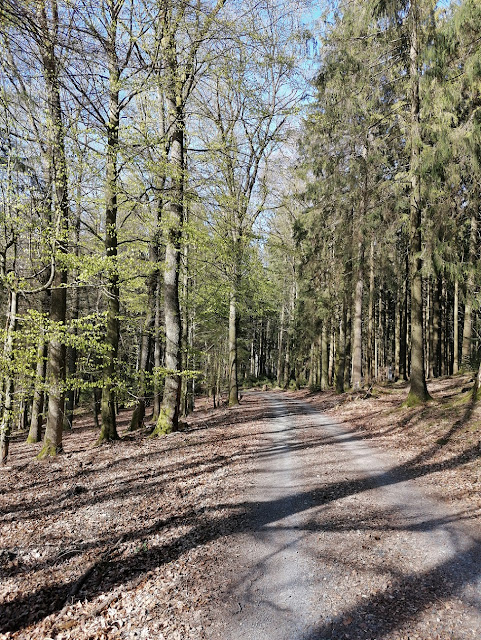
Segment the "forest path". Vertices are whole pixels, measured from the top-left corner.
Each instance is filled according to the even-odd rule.
[[[246,530],[236,535],[225,562],[231,575],[226,578],[224,611],[218,612],[208,637],[229,640],[314,640],[344,638],[353,639],[438,638],[481,638],[481,536],[465,530],[460,523],[465,515],[427,498],[422,488],[422,471],[413,479],[405,469],[396,465],[388,455],[370,446],[357,434],[347,430],[307,404],[273,393],[260,395],[271,411],[271,419],[263,425],[266,440],[255,461],[247,500],[252,506]]]

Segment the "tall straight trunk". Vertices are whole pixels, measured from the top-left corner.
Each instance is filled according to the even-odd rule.
[[[352,334],[351,305],[347,305],[346,308],[345,331],[344,364],[344,388],[349,388],[351,384],[352,360]]]
[[[315,340],[311,340],[310,353],[309,376],[308,382],[308,386],[311,388],[315,386],[316,375],[314,370],[316,365],[316,360],[315,355],[316,347]]]
[[[55,49],[58,33],[58,12],[55,0],[51,3],[53,18],[49,22],[46,11],[46,3],[42,2],[38,5],[37,15],[42,35],[41,53],[43,70],[48,96],[47,105],[49,120],[49,151],[53,173],[55,204],[55,225],[57,229],[56,251],[57,255],[67,253],[66,238],[69,214],[68,201],[68,186],[63,118],[58,75],[58,63]],[[53,456],[62,451],[62,436],[64,416],[66,361],[66,348],[60,333],[55,332],[49,342],[48,359],[48,401],[47,422],[43,447],[38,457]],[[66,320],[67,270],[57,265],[52,285],[50,300],[50,320],[53,326],[63,326]]]
[[[229,389],[228,402],[229,406],[237,405],[239,401],[238,393],[237,348],[237,335],[238,327],[237,304],[237,288],[235,284],[230,294],[229,313],[228,343],[229,359],[228,368],[229,366]]]
[[[353,237],[357,245],[356,268],[356,277],[354,293],[354,303],[353,308],[354,312],[352,338],[352,385],[354,389],[359,389],[362,384],[362,311],[364,280],[364,254],[365,252],[362,225],[366,219],[368,207],[368,166],[367,162],[368,154],[368,139],[363,149],[363,175],[362,198],[362,210],[358,220],[353,220]]]
[[[183,216],[184,188],[184,128],[182,107],[177,105],[175,97],[175,87],[171,86],[167,94],[167,102],[169,117],[168,131],[171,131],[170,160],[174,174],[171,181],[170,198],[165,205],[168,224],[165,242],[164,292],[165,341],[165,366],[168,372],[165,380],[162,404],[154,435],[160,435],[177,430],[180,406],[181,382],[180,370],[181,362],[181,321],[179,297],[179,278]]]
[[[74,412],[76,399],[76,390],[71,386],[67,391],[66,396],[65,415],[64,428],[71,429],[73,425]],[[79,176],[79,184],[77,197],[78,207],[75,224],[75,233],[74,237],[75,247],[75,255],[78,261],[80,253],[80,230],[81,212],[80,208],[81,198],[81,189],[80,187],[82,176]],[[67,348],[67,372],[69,380],[72,381],[77,371],[77,349],[75,345],[69,345]],[[75,286],[73,290],[72,299],[72,320],[78,320],[80,311],[80,293],[79,288]]]
[[[283,384],[283,357],[285,322],[285,306],[286,305],[282,304],[280,320],[280,325],[278,339],[278,348],[277,371],[277,386],[282,388]]]
[[[394,313],[395,313],[395,319],[394,323],[395,329],[395,333],[394,360],[394,379],[398,381],[400,374],[400,365],[401,343],[402,310],[402,303],[401,290],[399,286],[397,288],[397,294]]]
[[[48,343],[46,339],[44,327],[42,327],[38,344],[35,382],[31,412],[29,433],[27,439],[27,443],[36,443],[41,441],[42,437],[42,432],[43,420],[45,416],[44,412],[45,396],[45,388],[47,371]],[[45,317],[48,314],[50,306],[50,291],[48,288],[41,293],[41,304],[40,308]]]
[[[339,332],[338,347],[336,351],[336,362],[335,381],[336,393],[344,393],[344,387],[346,351],[346,331],[347,309],[347,302],[344,298],[342,306],[341,315],[339,322]]]
[[[137,403],[134,409],[129,429],[131,431],[142,427],[144,421],[146,408],[146,375],[149,370],[149,364],[150,350],[152,342],[152,327],[155,315],[155,300],[158,278],[157,255],[157,247],[152,243],[149,252],[149,260],[152,265],[152,271],[148,279],[147,287],[148,295],[146,313],[143,325],[140,344],[138,396]]]
[[[374,333],[373,307],[374,305],[374,286],[375,282],[374,275],[374,268],[375,246],[374,242],[372,239],[370,249],[369,272],[369,290],[368,313],[368,325],[367,348],[367,372],[368,383],[372,382],[373,374],[373,355]]]
[[[291,287],[290,293],[289,308],[286,337],[286,345],[284,369],[284,388],[288,387],[291,380],[292,367],[291,358],[292,339],[293,331],[294,316],[297,294],[296,283],[294,282]]]
[[[156,423],[160,414],[161,404],[161,388],[159,372],[162,362],[161,339],[160,333],[161,321],[161,278],[160,271],[158,271],[157,275],[155,295],[155,308],[154,331],[154,335],[153,339],[154,343],[154,367],[155,371],[154,378],[154,390],[153,407],[152,422]]]
[[[354,389],[359,389],[362,383],[362,309],[363,287],[363,267],[364,251],[362,246],[360,246],[358,256],[357,274],[355,287],[354,304],[353,340],[352,353],[352,385]]]
[[[409,257],[407,252],[406,254],[405,267],[405,279],[403,285],[403,311],[401,328],[400,361],[400,374],[404,380],[408,380],[408,365],[407,361],[408,351],[408,328],[409,306],[409,278],[410,274],[409,265]]]
[[[325,319],[322,324],[321,335],[321,378],[320,380],[321,390],[326,390],[329,386],[329,347],[327,338],[328,336],[327,327],[327,323]]]
[[[190,362],[191,346],[190,341],[192,333],[190,315],[189,286],[189,245],[185,243],[183,253],[183,302],[181,311],[182,317],[182,367],[184,371],[191,370]],[[191,385],[192,379],[183,376],[181,387],[181,412],[184,417],[190,413],[192,401]],[[189,219],[189,214],[187,206],[185,209],[185,222],[188,223]]]
[[[119,320],[120,306],[119,289],[117,223],[118,205],[117,191],[118,187],[118,170],[117,166],[119,145],[120,107],[120,73],[116,45],[118,14],[121,4],[109,0],[111,15],[111,19],[108,29],[108,37],[107,50],[109,70],[109,115],[107,129],[106,176],[105,196],[106,206],[105,237],[104,242],[108,273],[106,334],[105,341],[108,350],[103,371],[101,406],[101,427],[98,442],[110,441],[118,439],[116,420],[115,383],[116,365],[118,354],[120,325]]]
[[[458,373],[459,369],[459,283],[457,275],[455,281],[454,291],[453,328],[453,374]]]
[[[442,344],[441,337],[441,306],[442,280],[440,276],[437,276],[433,282],[432,287],[432,332],[433,336],[432,343],[432,371],[433,377],[438,377],[442,374],[441,367],[441,348]]]
[[[446,280],[443,276],[442,281],[442,294],[441,298],[442,304],[441,308],[442,326],[442,330],[441,334],[442,342],[441,359],[442,375],[449,375],[451,366],[450,349],[450,333],[449,302],[446,283]]]
[[[29,433],[27,439],[27,443],[36,443],[41,441],[41,435],[43,420],[43,412],[44,398],[45,394],[44,389],[47,365],[48,345],[42,332],[38,343],[35,385],[31,413]]]
[[[329,362],[328,366],[329,376],[329,385],[334,386],[335,384],[335,378],[336,356],[337,351],[336,338],[336,331],[334,327],[332,327],[331,332],[329,344]]]
[[[473,297],[475,268],[477,251],[477,234],[478,228],[477,211],[473,211],[471,218],[471,224],[469,248],[469,252],[468,273],[466,282],[464,320],[462,348],[462,367],[468,366],[471,356],[472,344],[473,308]]]
[[[425,334],[427,338],[425,341],[425,359],[427,370],[427,377],[434,377],[434,360],[433,355],[434,351],[433,346],[434,335],[433,326],[433,288],[430,276],[426,282],[427,290],[425,310]]]
[[[411,150],[410,169],[411,185],[410,208],[410,251],[412,268],[411,293],[411,364],[410,389],[407,401],[408,406],[426,402],[430,397],[427,390],[425,374],[423,322],[422,271],[422,219],[420,169],[421,143],[420,108],[419,49],[418,31],[419,27],[419,11],[418,0],[411,2],[410,72],[411,92]]]
[[[383,321],[384,307],[384,301],[383,294],[384,292],[382,282],[379,287],[378,308],[377,321],[378,319],[378,366],[379,370],[384,371],[385,363],[385,325]],[[384,373],[381,373],[381,378],[384,379]]]
[[[13,418],[13,394],[14,378],[12,372],[7,372],[4,382],[3,407],[0,426],[0,464],[6,465],[8,457]],[[3,356],[5,362],[9,362],[13,359],[15,335],[17,323],[17,310],[18,294],[13,288],[10,292],[10,300],[7,327],[5,339]]]
[[[196,321],[195,308],[194,308],[190,324],[188,335],[188,349],[191,354],[190,366],[194,372],[197,365],[195,357],[194,349],[196,330]],[[186,402],[187,412],[190,413],[194,411],[196,396],[196,378],[192,376],[189,380]]]
[[[284,381],[283,388],[287,389],[289,386],[291,375],[290,353],[291,345],[290,332],[287,333],[286,342],[283,379]]]

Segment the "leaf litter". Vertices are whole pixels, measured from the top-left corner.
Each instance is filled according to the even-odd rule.
[[[235,537],[247,528],[245,495],[252,482],[250,473],[256,454],[265,441],[262,424],[272,417],[259,395],[246,394],[240,407],[208,409],[205,402],[188,420],[188,430],[152,440],[144,429],[112,444],[92,449],[96,434],[90,418],[82,418],[65,437],[65,453],[55,460],[35,461],[36,447],[17,440],[12,444],[10,469],[0,472],[1,541],[0,564],[0,640],[139,638],[202,640],[209,637],[233,567],[227,565],[235,554]],[[400,409],[406,388],[387,385],[368,398],[357,395],[314,394],[304,391],[283,394],[310,403],[381,448],[387,449],[409,468],[432,465],[422,479],[424,488],[435,497],[460,505],[467,523],[480,531],[480,414],[477,406],[468,414],[466,404],[454,402],[466,378],[438,380],[429,387],[437,401],[426,409]],[[374,533],[363,543],[368,550],[376,549],[382,534]],[[455,604],[445,602],[446,615],[456,616]],[[122,412],[120,426],[126,429],[131,413]],[[348,615],[341,624],[347,629],[351,623]],[[392,549],[404,562],[401,549]],[[400,632],[388,637],[408,638]]]

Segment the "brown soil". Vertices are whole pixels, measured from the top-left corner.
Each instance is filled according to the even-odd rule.
[[[142,638],[200,640],[211,637],[217,611],[221,611],[221,595],[232,578],[233,541],[249,527],[250,505],[246,500],[253,482],[251,472],[260,454],[269,454],[268,424],[274,413],[260,396],[247,394],[239,408],[201,409],[190,417],[188,431],[150,440],[145,431],[125,435],[121,442],[92,449],[96,434],[88,417],[77,421],[72,432],[65,435],[65,453],[57,459],[38,462],[33,457],[38,447],[17,441],[12,444],[10,466],[0,472],[1,541],[0,639],[63,639]],[[480,409],[469,404],[467,377],[438,380],[429,387],[435,400],[425,407],[413,409],[400,408],[408,389],[394,385],[375,388],[374,393],[338,396],[332,393],[312,394],[306,391],[280,394],[287,399],[303,399],[396,458],[409,477],[417,478],[429,494],[455,505],[466,525],[481,531],[480,463],[481,449]],[[463,632],[461,620],[456,637],[438,632],[432,638],[473,637],[470,630]],[[408,638],[398,628],[380,638]],[[124,412],[120,429],[127,427],[130,413]],[[455,622],[456,610],[445,609]]]

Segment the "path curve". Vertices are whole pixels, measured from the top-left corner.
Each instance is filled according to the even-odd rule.
[[[322,640],[342,638],[391,640],[400,638],[447,639],[481,638],[481,537],[466,530],[461,523],[465,514],[455,512],[427,497],[422,490],[422,480],[405,479],[402,471],[387,454],[375,449],[358,435],[344,428],[310,406],[277,393],[259,394],[272,410],[268,431],[270,446],[260,451],[254,466],[251,495],[246,497],[254,506],[247,530],[233,539],[229,562],[234,563],[235,578],[226,587],[230,619],[212,627],[210,637],[228,640]]]

